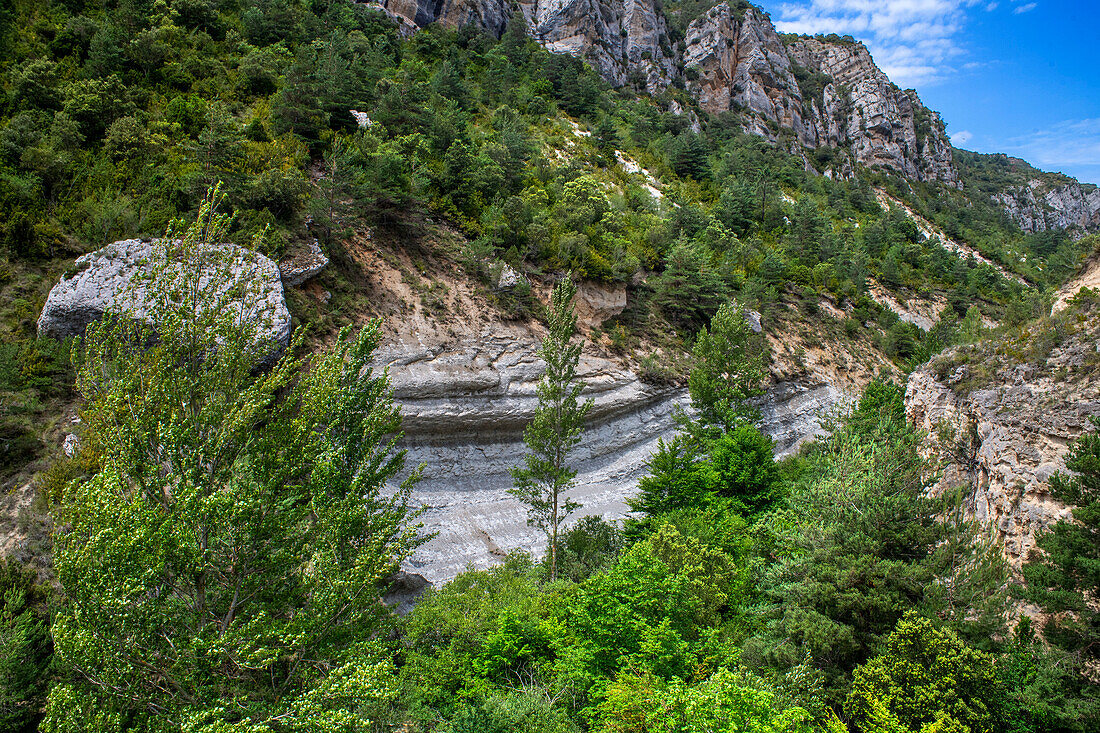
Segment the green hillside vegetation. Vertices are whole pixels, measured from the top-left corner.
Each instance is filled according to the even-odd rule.
[[[44,453],[39,430],[69,398],[66,354],[34,338],[34,324],[47,290],[74,257],[122,237],[157,236],[174,217],[193,213],[206,189],[220,181],[235,215],[228,237],[275,257],[314,235],[336,251],[346,235],[367,225],[403,229],[402,240],[423,241],[440,216],[469,239],[460,259],[487,277],[485,262],[498,257],[535,275],[569,269],[582,278],[631,283],[630,336],[675,328],[688,339],[731,294],[765,314],[780,301],[826,298],[856,313],[854,335],[874,340],[901,364],[911,363],[943,344],[921,345],[922,336],[865,297],[868,277],[891,289],[946,292],[959,319],[974,302],[990,319],[1019,318],[1009,307],[1027,300],[1020,288],[991,269],[924,242],[908,218],[879,208],[870,186],[882,186],[948,232],[1043,289],[1059,284],[1076,266],[1082,248],[1058,235],[1023,237],[990,203],[868,172],[857,180],[834,181],[806,171],[781,132],[779,146],[738,132],[736,115],[671,114],[669,104],[692,105],[679,89],[655,99],[612,90],[582,61],[540,50],[516,22],[499,42],[473,29],[430,28],[404,40],[383,13],[345,1],[268,0],[247,4],[210,0],[53,1],[46,3],[15,2],[3,17],[0,126],[0,320],[5,455],[1,469],[9,479]],[[351,285],[345,280],[327,283],[336,296],[326,330],[349,320],[358,300],[342,296]],[[651,174],[664,196],[653,197],[644,174],[628,172],[617,159],[623,153]],[[359,129],[351,109],[368,114],[371,126]],[[825,168],[836,154],[827,152],[811,161]]]
[[[34,542],[0,567],[0,726],[23,731],[502,731],[828,731],[1093,731],[1100,722],[1098,691],[1084,656],[1005,627],[1006,576],[949,498],[931,500],[917,433],[905,423],[901,386],[879,379],[826,437],[779,464],[745,401],[759,390],[765,354],[730,301],[761,312],[766,328],[797,319],[834,338],[873,343],[904,371],[952,344],[981,337],[983,316],[1015,327],[1030,321],[1095,244],[1055,235],[1023,236],[984,195],[910,183],[876,170],[845,181],[823,177],[840,152],[793,156],[788,132],[775,144],[741,133],[736,113],[707,116],[678,88],[656,98],[611,88],[580,60],[543,51],[516,21],[501,38],[434,26],[405,38],[379,10],[343,0],[0,0],[0,480],[7,491],[37,475]],[[656,341],[693,354],[691,371],[660,376],[686,382],[701,416],[654,456],[626,527],[590,520],[563,527],[554,568],[521,555],[431,591],[402,619],[381,606],[387,576],[416,544],[407,493],[381,490],[400,471],[399,419],[382,375],[360,378],[379,337],[379,323],[348,332],[364,313],[345,263],[352,241],[370,226],[412,252],[430,248],[485,284],[502,261],[545,283],[560,274],[628,286],[629,310],[607,326],[624,353]],[[207,312],[145,352],[123,324],[104,323],[80,346],[36,339],[36,320],[49,288],[77,256],[120,238],[161,236],[176,219],[213,221],[203,199],[218,182],[226,195],[219,235],[277,258],[316,236],[335,261],[321,282],[334,296],[324,317],[289,295],[296,318],[327,351],[300,335],[275,369],[256,371],[254,345]],[[868,297],[871,280],[896,293],[945,296],[951,307],[927,335]],[[1029,284],[924,240],[913,220],[876,202],[878,187]],[[77,399],[84,399],[85,441],[73,460],[45,447]],[[540,310],[529,291],[496,304],[520,318]],[[1082,609],[1096,585],[1080,582],[1058,608]],[[820,311],[824,300],[849,313],[842,322]],[[912,673],[929,659],[942,677]],[[43,586],[17,562],[33,560]],[[673,4],[688,18],[703,5]]]

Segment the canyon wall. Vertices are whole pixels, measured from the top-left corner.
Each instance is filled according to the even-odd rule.
[[[914,91],[898,89],[874,63],[868,50],[862,44],[780,36],[766,12],[721,2],[688,25],[682,42],[674,43],[667,18],[654,0],[520,0],[515,9],[501,0],[384,0],[379,6],[409,29],[439,22],[452,26],[474,23],[499,37],[516,12],[521,13],[532,37],[551,52],[571,54],[585,59],[614,87],[629,85],[656,94],[680,84],[710,113],[736,112],[745,131],[775,141],[788,139],[791,151],[806,156],[817,148],[834,148],[844,153],[826,174],[847,177],[853,174],[853,164],[879,166],[911,179],[959,185],[949,142],[939,116],[924,107]],[[807,98],[797,77],[802,78],[814,98]]]
[[[1051,323],[1038,323],[1019,338],[950,349],[911,374],[905,396],[909,420],[929,432],[928,455],[938,461],[942,472],[934,489],[936,493],[960,486],[972,486],[968,507],[970,514],[990,526],[1013,568],[1018,570],[1035,544],[1036,535],[1070,515],[1069,509],[1050,495],[1049,477],[1065,470],[1065,458],[1073,441],[1090,427],[1090,418],[1100,415],[1100,305],[1066,307]]]
[[[378,352],[378,364],[387,366],[402,410],[409,469],[424,463],[426,469],[413,500],[429,508],[422,518],[426,531],[436,535],[406,563],[405,569],[438,584],[447,581],[469,566],[484,569],[516,549],[542,555],[546,541],[541,531],[527,525],[526,508],[507,493],[512,484],[509,468],[521,464],[526,450],[521,436],[537,405],[536,385],[544,367],[536,355],[537,343],[494,328],[479,338],[445,346],[423,346],[406,342],[390,343]],[[685,389],[648,385],[629,367],[601,357],[584,355],[578,373],[586,384],[585,397],[595,400],[586,432],[570,462],[579,472],[570,496],[584,506],[570,520],[593,514],[611,521],[627,515],[626,499],[632,495],[660,438],[669,439],[676,433],[676,412],[689,406]],[[851,397],[842,388],[813,377],[773,384],[762,403],[763,429],[775,439],[777,454],[783,455],[820,430],[820,417],[845,404]]]
[[[1033,233],[1056,230],[1076,230],[1082,233],[1100,229],[1100,191],[1097,187],[1073,182],[1055,186],[1038,179],[1031,179],[1027,184],[1011,188],[993,197],[1024,232]]]

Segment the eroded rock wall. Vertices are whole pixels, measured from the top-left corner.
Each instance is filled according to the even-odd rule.
[[[633,80],[653,93],[666,88],[674,78],[675,68],[665,19],[652,0],[520,0],[519,5],[531,34],[539,43],[554,53],[568,53],[585,59],[614,86],[622,86]]]
[[[525,449],[521,436],[537,405],[536,385],[544,368],[536,355],[537,342],[489,330],[481,337],[439,348],[393,342],[378,352],[378,363],[389,367],[396,398],[402,408],[409,468],[424,464],[427,469],[415,492],[415,501],[429,507],[423,518],[426,532],[438,533],[407,562],[406,569],[439,584],[452,578],[467,567],[486,568],[513,550],[542,554],[546,542],[540,530],[527,526],[526,508],[507,493],[512,484],[509,468],[521,464]],[[632,495],[660,438],[669,439],[676,433],[676,412],[689,406],[685,389],[646,385],[632,369],[607,359],[585,355],[578,372],[587,385],[585,397],[595,400],[588,427],[571,461],[579,473],[571,496],[584,506],[572,519],[594,514],[612,520],[627,516],[626,499]],[[808,377],[775,384],[762,404],[763,427],[776,441],[777,452],[783,456],[820,431],[820,419],[851,399],[841,388]]]
[[[814,99],[814,124],[819,133],[817,145],[847,148],[862,165],[884,167],[913,180],[941,182],[953,186],[958,186],[958,175],[953,162],[952,149],[942,122],[937,114],[924,107],[914,90],[900,90],[875,64],[867,48],[862,43],[833,43],[814,38],[800,38],[788,46],[789,57],[804,68],[826,75],[831,81],[825,85],[821,107]]]
[[[1020,360],[1009,353],[1020,346],[1020,340],[996,350],[992,346],[962,347],[947,352],[910,375],[906,396],[907,413],[912,423],[928,431],[928,454],[942,462],[943,472],[933,491],[940,492],[959,486],[971,487],[969,512],[992,528],[1012,567],[1018,570],[1033,547],[1037,535],[1068,515],[1070,510],[1050,494],[1049,477],[1065,470],[1065,459],[1072,442],[1090,427],[1089,417],[1100,416],[1100,326],[1094,312],[1081,322],[1076,314],[1066,318],[1074,332],[1046,356]]]
[[[1100,229],[1100,188],[1074,183],[1052,187],[1037,179],[1032,179],[1027,185],[1013,188],[993,197],[1024,232],[1033,233],[1055,230],[1077,230],[1083,233]]]

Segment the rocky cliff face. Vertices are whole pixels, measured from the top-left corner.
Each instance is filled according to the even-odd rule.
[[[427,506],[425,530],[436,534],[405,566],[436,584],[450,579],[469,566],[485,568],[516,549],[540,555],[546,546],[542,532],[526,525],[526,508],[507,493],[513,482],[508,469],[521,463],[526,450],[521,436],[537,405],[536,385],[544,367],[536,355],[536,334],[497,324],[476,337],[438,346],[392,340],[378,354],[378,364],[388,366],[402,413],[409,467],[425,464],[427,469],[413,499]],[[618,520],[627,515],[626,499],[632,495],[659,438],[669,439],[676,433],[676,412],[690,405],[685,389],[646,384],[631,367],[605,357],[584,355],[578,373],[586,384],[585,397],[595,400],[588,428],[570,463],[579,471],[570,495],[584,507],[571,520],[590,514]],[[785,455],[820,430],[821,418],[851,401],[851,384],[830,382],[827,375],[810,372],[773,384],[762,403],[763,429],[775,439],[778,454]]]
[[[1090,416],[1100,416],[1100,303],[1069,307],[1048,324],[1037,325],[1018,338],[949,350],[913,374],[909,380],[906,398],[908,416],[917,426],[929,431],[928,453],[942,462],[943,473],[934,491],[960,486],[971,486],[969,512],[992,528],[1012,566],[1018,570],[1035,543],[1036,535],[1069,514],[1069,510],[1050,495],[1049,478],[1065,469],[1065,457],[1072,442],[1088,428]]]
[[[703,109],[713,114],[731,110],[744,111],[746,131],[775,140],[781,127],[791,130],[799,144],[809,148],[816,148],[819,135],[813,119],[807,120],[802,95],[792,71],[787,50],[767,16],[754,8],[737,13],[726,3],[720,3],[689,25],[686,32],[686,50],[683,57],[688,89],[695,95]]]
[[[1100,228],[1100,188],[1073,182],[1058,186],[1053,186],[1039,179],[1032,179],[1025,185],[1011,188],[1002,193],[994,195],[994,199],[1003,206],[1005,210],[1023,231],[1033,233],[1054,230],[1076,230],[1083,233]]]
[[[567,53],[585,58],[614,86],[622,86],[629,82],[653,92],[667,87],[675,73],[666,20],[658,11],[653,0],[521,0],[519,5],[533,37],[549,50],[556,53]]]
[[[511,4],[503,0],[379,0],[378,5],[405,27],[410,29],[421,28],[433,23],[440,23],[453,27],[459,27],[472,23],[497,36],[502,34],[511,15]]]
[[[818,146],[848,148],[858,162],[867,166],[882,166],[913,180],[936,181],[954,186],[958,186],[958,176],[944,126],[937,114],[924,107],[915,91],[899,89],[875,64],[867,48],[862,43],[832,43],[813,38],[800,38],[789,45],[790,58],[798,65],[828,78],[821,100],[811,100]]]
[[[687,86],[707,112],[739,111],[746,130],[777,141],[785,129],[804,150],[828,147],[847,151],[856,163],[885,168],[914,180],[936,181],[957,187],[958,178],[944,126],[936,114],[924,108],[915,92],[898,89],[874,63],[866,47],[858,43],[836,43],[802,37],[787,43],[779,36],[767,15],[754,8],[734,12],[728,3],[720,3],[688,26],[684,62]],[[851,171],[843,165],[833,174],[846,175]]]
[[[412,29],[437,22],[458,26],[473,22],[499,37],[514,12],[521,12],[532,36],[549,51],[583,57],[614,86],[633,85],[655,94],[680,81],[707,112],[737,111],[746,131],[776,141],[785,130],[793,137],[792,152],[830,146],[850,154],[829,173],[846,177],[852,173],[852,162],[885,168],[912,179],[958,186],[958,177],[942,122],[921,104],[915,92],[898,89],[875,64],[863,44],[834,43],[803,37],[788,44],[777,32],[768,15],[755,7],[740,9],[722,1],[688,25],[683,43],[673,47],[666,18],[654,0],[520,0],[515,10],[503,0],[382,0],[381,7]],[[807,98],[799,83],[799,75],[818,84],[806,86],[814,98]]]

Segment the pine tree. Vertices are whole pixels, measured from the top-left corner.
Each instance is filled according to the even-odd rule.
[[[1081,435],[1065,463],[1074,475],[1058,474],[1051,478],[1051,491],[1056,498],[1072,507],[1073,521],[1061,520],[1037,539],[1037,546],[1024,569],[1027,599],[1039,604],[1049,616],[1043,630],[1046,640],[1076,656],[1082,666],[1100,661],[1100,613],[1095,602],[1100,595],[1100,418],[1093,418],[1094,431]]]
[[[525,467],[512,469],[514,485],[510,492],[528,507],[530,525],[537,526],[547,533],[550,549],[550,578],[555,581],[558,537],[562,522],[581,506],[565,495],[577,473],[567,464],[569,453],[579,443],[585,419],[592,406],[592,401],[578,402],[583,386],[575,377],[583,342],[569,343],[576,332],[576,317],[572,303],[577,289],[568,275],[555,286],[547,313],[548,332],[537,352],[548,366],[538,386],[539,403],[535,416],[524,432],[524,441],[530,451],[525,460]]]
[[[762,387],[766,374],[764,367],[765,342],[762,336],[756,334],[746,321],[746,314],[742,308],[728,303],[721,306],[712,319],[710,329],[702,328],[693,350],[694,363],[689,379],[689,392],[702,428],[720,428],[725,432],[744,421],[755,422],[759,417],[759,412],[749,401],[762,393]]]

